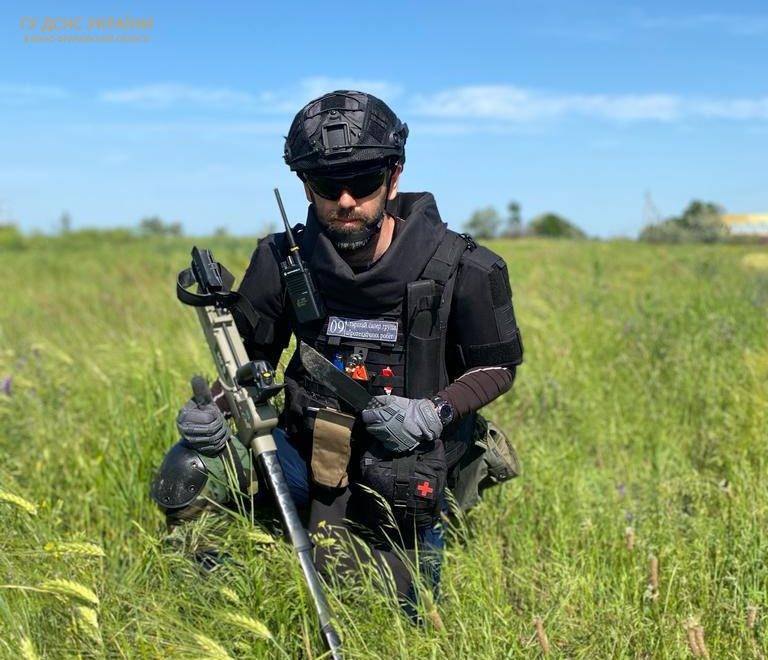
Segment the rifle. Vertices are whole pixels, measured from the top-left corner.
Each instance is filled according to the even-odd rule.
[[[182,303],[194,306],[214,360],[222,387],[237,428],[237,436],[245,447],[249,447],[261,464],[285,529],[297,555],[305,580],[316,609],[322,634],[334,660],[341,660],[341,641],[332,623],[332,615],[320,580],[311,557],[312,543],[300,519],[277,456],[277,451],[272,432],[277,423],[277,412],[269,400],[285,386],[275,382],[275,374],[267,361],[250,361],[235,323],[231,310],[236,308],[247,317],[253,318],[254,313],[247,300],[237,292],[230,291],[235,278],[220,264],[215,262],[210,251],[194,246],[191,267],[179,273],[177,280],[177,297]],[[186,290],[197,283],[197,294]]]

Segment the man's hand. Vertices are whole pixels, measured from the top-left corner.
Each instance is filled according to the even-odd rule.
[[[222,412],[212,400],[210,391],[204,380],[197,376],[193,380],[193,390],[195,394],[184,406],[180,411],[176,420],[177,427],[182,438],[190,447],[205,455],[212,456],[218,454],[224,447],[230,436],[230,428]]]
[[[389,450],[394,453],[401,453],[412,451],[422,442],[433,442],[440,436],[443,426],[432,402],[427,399],[418,400],[395,396],[377,396],[376,399],[384,405],[379,408],[370,408],[362,411],[361,417],[369,432]]]

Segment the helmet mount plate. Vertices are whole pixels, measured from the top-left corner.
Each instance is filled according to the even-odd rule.
[[[348,154],[352,152],[352,145],[350,139],[350,134],[348,122],[341,120],[329,122],[322,126],[322,141],[326,156]]]

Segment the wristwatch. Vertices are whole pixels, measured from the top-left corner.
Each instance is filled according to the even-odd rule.
[[[451,423],[454,418],[454,407],[447,401],[439,396],[433,396],[430,400],[434,406],[441,422],[444,427]]]

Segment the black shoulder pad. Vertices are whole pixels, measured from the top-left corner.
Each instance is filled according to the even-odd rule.
[[[476,249],[467,250],[464,254],[462,260],[462,265],[480,269],[489,273],[494,266],[500,267],[506,265],[504,259],[489,249],[479,244]]]
[[[201,492],[208,478],[208,471],[200,456],[180,440],[167,453],[151,487],[151,497],[161,508],[170,509],[183,507],[191,503]]]
[[[474,324],[478,336],[468,335],[459,347],[460,361],[465,368],[488,366],[504,366],[513,367],[521,364],[523,357],[523,348],[513,309],[511,289],[506,262],[501,256],[483,246],[479,246],[474,250],[465,252],[462,264],[467,284],[464,294],[468,310],[464,311],[466,321]],[[471,315],[471,321],[466,318]]]
[[[498,308],[508,304],[512,294],[506,263],[502,257],[482,245],[476,249],[466,252],[463,256],[462,267],[474,269],[487,275],[494,308]]]

